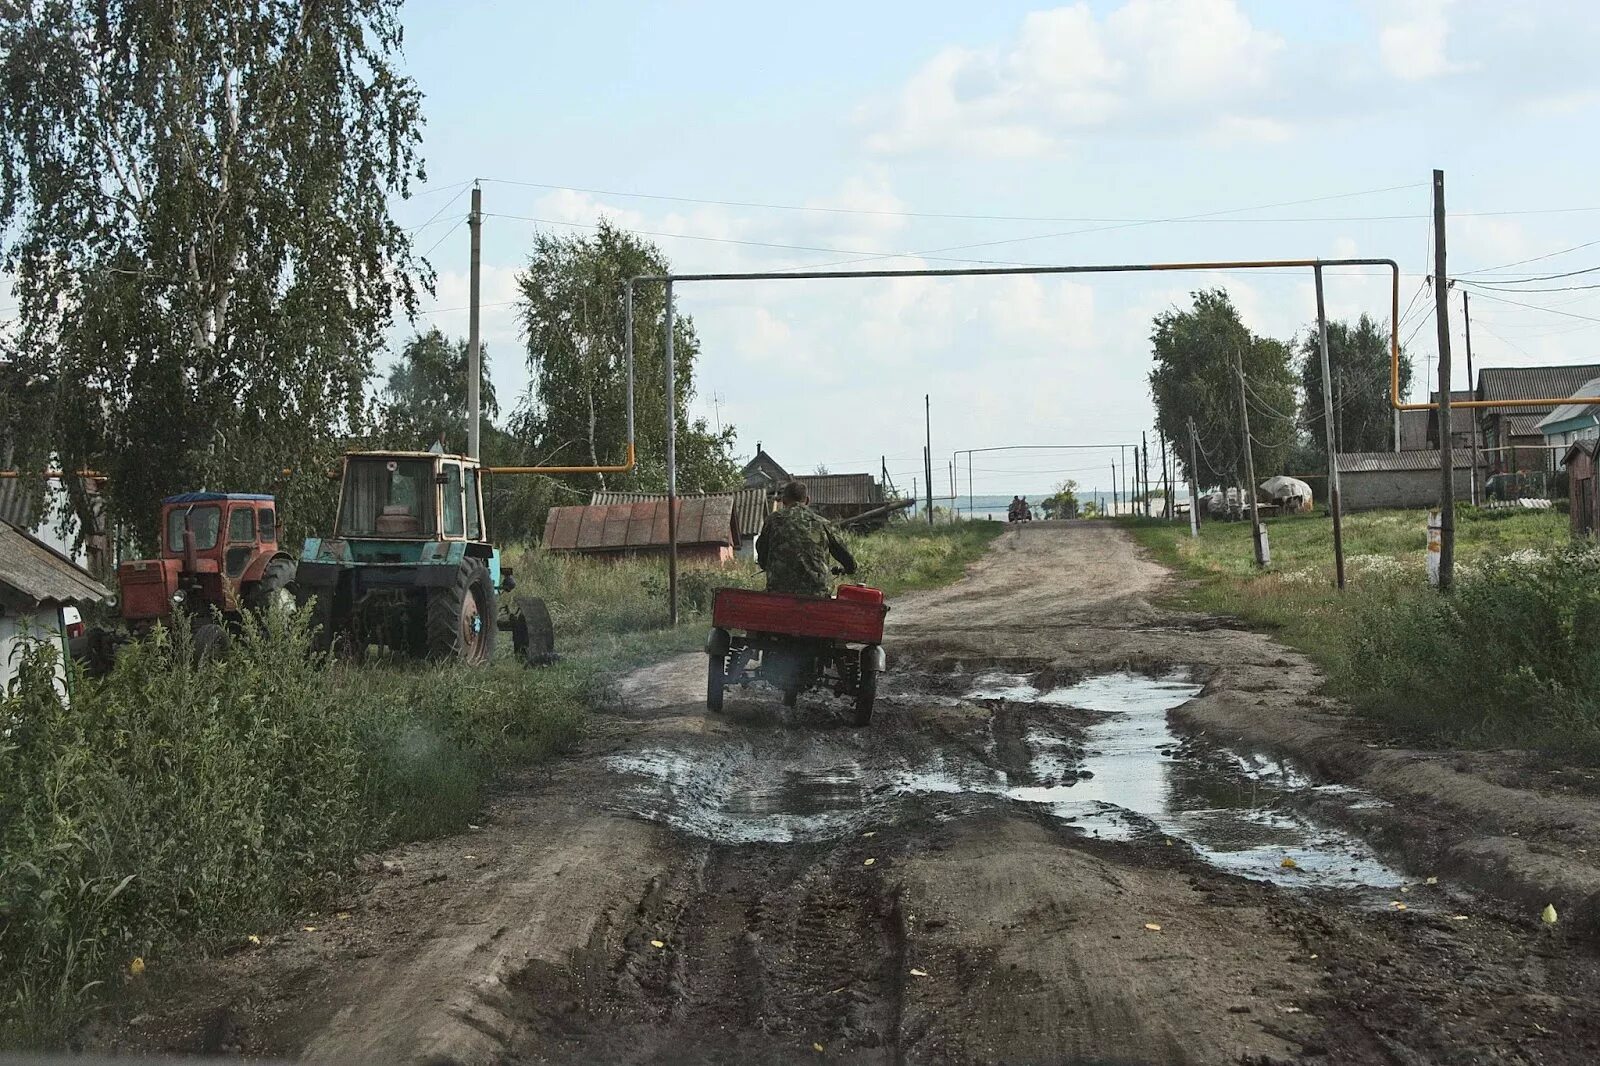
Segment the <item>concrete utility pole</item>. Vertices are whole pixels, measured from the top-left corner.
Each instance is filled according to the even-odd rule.
[[[481,370],[480,327],[481,237],[482,216],[481,189],[476,182],[471,191],[471,208],[469,216],[470,242],[468,366],[467,371],[468,427],[468,455],[474,459],[480,458],[480,388]]]
[[[1444,171],[1436,169],[1433,173],[1434,245],[1434,281],[1438,351],[1438,429],[1440,440],[1441,486],[1440,517],[1441,546],[1439,556],[1438,586],[1441,592],[1449,590],[1453,583],[1454,526],[1455,527],[1451,413],[1451,359],[1446,258]]]
[[[1112,487],[1110,505],[1110,512],[1111,516],[1115,516],[1117,512],[1118,483],[1116,469],[1116,464],[1114,460],[1111,464],[1111,479]]]
[[[929,490],[927,501],[927,518],[930,526],[934,525],[933,500],[933,479],[931,461],[931,398],[929,394],[925,394],[925,447],[924,452],[925,464],[925,482]]]
[[[1478,421],[1477,409],[1469,409],[1469,416],[1471,459],[1472,464],[1470,472],[1470,501],[1475,507],[1479,502],[1479,495],[1477,478],[1479,457],[1478,446]],[[1470,315],[1468,303],[1468,292],[1463,288],[1463,311],[1465,334],[1465,352],[1469,391],[1475,392],[1473,371],[1470,326]]]
[[[1254,461],[1248,418],[1248,407],[1246,399],[1246,383],[1242,362],[1242,356],[1236,349],[1236,366],[1238,377],[1244,452],[1248,479],[1246,489],[1249,499],[1254,557],[1257,567],[1265,567],[1267,561],[1256,498]]]
[[[1189,485],[1190,507],[1190,526],[1191,536],[1197,538],[1199,534],[1198,501],[1198,471],[1196,455],[1196,432],[1192,418],[1188,418],[1189,444]]]
[[[1330,365],[1322,267],[1320,263],[1313,267],[1317,307],[1319,348],[1322,376],[1325,431],[1325,446],[1328,458],[1328,497],[1333,529],[1337,587],[1342,590],[1346,585],[1346,580],[1342,539],[1342,503],[1333,414]]]

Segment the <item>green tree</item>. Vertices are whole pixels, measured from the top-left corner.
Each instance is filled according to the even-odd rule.
[[[1291,368],[1289,347],[1281,341],[1255,335],[1243,324],[1225,289],[1196,291],[1190,310],[1171,309],[1155,316],[1151,338],[1155,366],[1149,374],[1159,433],[1170,442],[1185,442],[1177,452],[1187,472],[1188,419],[1193,419],[1201,447],[1197,450],[1198,480],[1202,486],[1242,485],[1245,479],[1236,357],[1242,359],[1249,395],[1253,453],[1258,479],[1278,474],[1296,441],[1294,374]]]
[[[447,450],[465,454],[468,442],[467,377],[468,343],[465,338],[452,340],[435,327],[410,339],[390,371],[379,399],[383,432],[395,447],[425,448],[442,439]],[[487,369],[487,346],[480,344],[480,425],[481,449],[487,454],[486,442],[493,428],[489,420],[499,415],[499,407]]]
[[[283,497],[288,519],[323,518],[332,505],[324,471],[345,437],[366,429],[364,386],[395,306],[413,309],[419,266],[387,205],[419,178],[420,92],[395,66],[401,43],[398,0],[326,0],[317,4],[61,0],[18,0],[0,20],[0,263],[11,274],[19,304],[15,351],[26,354],[26,374],[51,382],[52,409],[15,458],[30,467],[53,455],[63,465],[103,469],[111,515],[146,544],[154,538],[158,497],[184,488],[271,490]]]
[[[1328,322],[1329,371],[1333,383],[1335,447],[1342,452],[1391,450],[1393,446],[1393,416],[1390,401],[1390,335],[1384,325],[1363,313],[1354,325],[1344,321]],[[1302,398],[1298,421],[1305,434],[1306,457],[1321,467],[1326,465],[1323,382],[1318,331],[1313,325],[1298,344],[1300,385]],[[1405,395],[1412,375],[1411,357],[1402,351],[1400,361],[1401,396]]]
[[[1046,519],[1076,517],[1078,509],[1078,500],[1076,494],[1078,483],[1072,479],[1066,479],[1058,485],[1055,492],[1040,503]]]
[[[624,279],[669,272],[667,260],[655,246],[603,220],[591,236],[536,235],[527,268],[518,276],[520,318],[528,341],[528,365],[536,388],[524,397],[512,420],[512,430],[538,462],[568,465],[617,465],[625,458],[626,392]],[[664,327],[665,295],[661,284],[642,284],[635,287],[634,326],[637,468],[623,475],[573,475],[562,479],[572,488],[660,491],[666,488],[665,442],[666,424]],[[736,487],[741,479],[732,455],[735,427],[712,430],[704,418],[688,418],[699,346],[692,319],[679,305],[674,323],[678,480],[680,492]]]

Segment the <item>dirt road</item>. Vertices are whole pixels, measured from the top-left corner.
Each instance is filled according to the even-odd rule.
[[[509,789],[476,833],[403,849],[354,887],[344,906],[189,973],[111,1042],[145,1049],[247,1051],[343,1062],[1097,1062],[1576,1063],[1600,1060],[1599,971],[1591,939],[1543,924],[1515,890],[1489,894],[1465,884],[1488,837],[1445,828],[1473,803],[1500,804],[1495,834],[1521,840],[1517,811],[1584,854],[1600,823],[1591,788],[1558,798],[1566,825],[1539,816],[1548,793],[1510,801],[1459,766],[1451,808],[1405,798],[1437,766],[1418,756],[1409,776],[1319,697],[1315,670],[1265,637],[1151,606],[1169,576],[1108,524],[1067,522],[1009,531],[961,583],[894,604],[884,694],[871,729],[850,729],[845,706],[816,695],[786,714],[769,692],[730,695],[725,716],[702,713],[704,657],[691,655],[630,675],[614,710],[597,717],[583,753]],[[1277,759],[1300,743],[1300,765]]]

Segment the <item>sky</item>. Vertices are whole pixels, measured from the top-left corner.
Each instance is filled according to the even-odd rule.
[[[394,211],[439,275],[417,321],[395,325],[396,349],[413,327],[467,334],[468,183],[481,179],[484,198],[482,328],[496,389],[506,407],[529,388],[526,348],[516,323],[515,282],[537,229],[582,235],[602,217],[650,235],[679,272],[1382,257],[1401,263],[1401,333],[1422,377],[1435,374],[1430,174],[1445,171],[1450,307],[1455,387],[1466,387],[1461,291],[1470,289],[1475,367],[1587,362],[1595,358],[1600,296],[1577,272],[1600,264],[1600,189],[1596,189],[1600,24],[1581,2],[1129,0],[1048,6],[959,2],[781,5],[722,3],[538,5],[414,0],[405,8],[405,66],[425,94],[427,181]],[[693,283],[678,286],[679,312],[692,316],[702,342],[693,412],[737,429],[741,457],[761,444],[792,472],[887,470],[903,490],[922,480],[923,394],[929,395],[937,490],[948,491],[950,455],[965,448],[1135,442],[1154,420],[1148,390],[1151,318],[1203,287],[1226,287],[1252,331],[1290,341],[1316,320],[1309,270],[1053,277]],[[978,493],[1039,492],[1070,476],[1087,489],[1110,483],[1110,452],[1037,451],[979,454],[971,478]],[[1355,268],[1326,272],[1329,317],[1390,316],[1387,273]]]

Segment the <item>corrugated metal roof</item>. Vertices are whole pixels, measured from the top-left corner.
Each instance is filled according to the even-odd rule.
[[[1565,404],[1558,407],[1539,422],[1540,428],[1595,413],[1600,410],[1600,405],[1590,404]],[[1585,381],[1570,395],[1593,396],[1600,395],[1600,376]]]
[[[758,445],[758,452],[744,467],[742,471],[747,486],[764,483],[776,485],[789,480],[790,476],[775,460]]]
[[[1338,464],[1340,473],[1354,473],[1440,470],[1440,453],[1437,449],[1424,451],[1338,453]],[[1471,454],[1461,449],[1453,449],[1452,454],[1452,464],[1454,468],[1463,469],[1471,467]]]
[[[668,519],[667,500],[662,498],[637,502],[552,508],[548,515],[543,544],[549,550],[612,551],[666,546],[668,542]],[[713,544],[733,547],[736,535],[732,495],[683,497],[678,500],[677,540],[681,546]]]
[[[1590,379],[1600,377],[1600,364],[1575,364],[1577,365],[1485,368],[1479,371],[1479,384],[1483,400],[1554,397],[1564,397],[1578,395],[1579,386]],[[1531,413],[1539,409],[1514,409],[1519,413]],[[1548,413],[1549,407],[1539,413]]]
[[[750,487],[726,493],[682,494],[680,499],[721,497],[733,500],[733,514],[740,537],[753,537],[759,533],[767,517],[774,508],[773,500],[767,489],[760,487]],[[666,495],[658,493],[610,492],[596,491],[592,494],[590,505],[604,505],[664,501]]]
[[[883,503],[882,491],[870,474],[864,473],[801,476],[797,478],[806,488],[812,504],[822,506],[857,506],[867,507]]]
[[[1544,417],[1537,409],[1531,413],[1525,412],[1504,415],[1505,436],[1510,437],[1539,437],[1543,435],[1539,427]]]
[[[27,533],[6,522],[0,522],[0,583],[10,587],[36,602],[84,603],[110,598],[111,592],[79,567]]]

